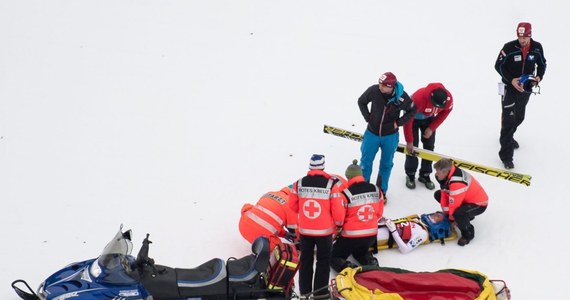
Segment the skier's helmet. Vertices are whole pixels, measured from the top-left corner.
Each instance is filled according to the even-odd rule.
[[[451,224],[447,216],[443,215],[441,220],[437,221],[432,215],[437,214],[443,214],[440,212],[429,214],[422,214],[420,218],[422,223],[427,226],[430,241],[439,240],[443,240],[451,235]]]
[[[444,108],[448,99],[448,96],[446,91],[442,88],[438,88],[434,90],[433,90],[430,96],[430,99],[433,105],[438,108]]]
[[[538,82],[535,76],[533,75],[531,75],[525,74],[521,76],[519,80],[519,83],[523,85],[524,92],[531,93],[533,92],[533,88],[537,86],[538,84]]]

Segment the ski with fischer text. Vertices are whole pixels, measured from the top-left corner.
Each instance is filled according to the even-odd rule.
[[[415,147],[413,155],[425,160],[436,161],[445,158],[451,159],[457,167],[468,170],[485,174],[494,177],[521,184],[526,186],[530,186],[532,176],[527,174],[522,174],[508,171],[500,168],[490,167],[441,154],[431,151]],[[327,125],[324,125],[324,132],[330,134],[352,140],[362,142],[362,134]],[[399,143],[397,149],[398,152],[409,155],[405,144]]]

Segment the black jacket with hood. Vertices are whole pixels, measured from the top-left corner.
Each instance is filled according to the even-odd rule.
[[[397,82],[390,96],[382,94],[379,89],[379,84],[372,85],[362,94],[358,100],[358,106],[364,118],[368,124],[368,128],[374,135],[385,136],[398,132],[398,128],[394,128],[394,121],[400,128],[414,117],[416,113],[416,108],[413,102],[409,96],[404,90],[400,82]],[[367,105],[372,102],[370,110]],[[400,115],[403,110],[404,114]]]

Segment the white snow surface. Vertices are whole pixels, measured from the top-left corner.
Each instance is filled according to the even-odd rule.
[[[237,225],[243,203],[254,203],[263,193],[283,187],[306,174],[311,153],[326,154],[326,171],[341,175],[353,158],[360,158],[359,143],[322,133],[323,123],[359,132],[366,127],[355,101],[385,71],[394,72],[409,94],[430,82],[443,82],[454,95],[455,109],[437,132],[436,151],[491,166],[502,166],[497,154],[499,148],[500,106],[494,62],[503,43],[515,39],[515,25],[522,20],[533,23],[533,37],[543,44],[548,64],[540,95],[531,97],[525,121],[515,136],[521,145],[515,154],[516,171],[534,176],[530,187],[472,172],[491,196],[488,210],[474,221],[477,237],[467,246],[430,244],[404,256],[396,250],[383,251],[377,256],[381,265],[423,271],[453,268],[476,269],[495,279],[505,279],[512,291],[513,299],[568,299],[566,288],[570,263],[567,186],[569,157],[567,81],[570,62],[562,57],[570,52],[567,31],[570,26],[566,1],[371,1],[272,1],[268,0],[220,1],[4,0],[0,2],[0,262],[0,299],[18,300],[9,285],[14,279],[25,278],[35,289],[44,278],[69,263],[97,256],[122,224],[134,232],[135,253],[147,232],[151,234],[151,255],[159,264],[192,268],[213,257],[239,257],[249,253],[250,245],[240,236]],[[396,217],[439,210],[431,192],[421,186],[412,191],[405,188],[404,155],[396,153],[385,216]]]

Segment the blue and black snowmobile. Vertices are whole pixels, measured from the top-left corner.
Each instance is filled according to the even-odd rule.
[[[25,281],[20,279],[13,282],[12,287],[23,300],[61,300],[66,299],[89,300],[160,300],[207,299],[291,299],[293,291],[282,289],[267,289],[265,281],[271,275],[268,267],[270,252],[268,239],[260,237],[252,245],[252,254],[238,259],[230,258],[227,262],[219,258],[212,259],[195,268],[189,269],[174,268],[156,264],[148,255],[150,241],[147,235],[136,258],[131,255],[132,248],[131,229],[123,232],[121,227],[118,232],[105,248],[99,257],[71,264],[51,275],[39,287],[35,293]]]

